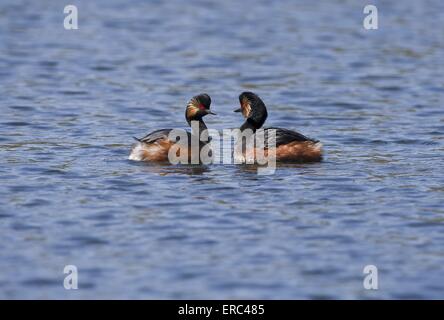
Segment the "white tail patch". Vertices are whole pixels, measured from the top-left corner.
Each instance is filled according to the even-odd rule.
[[[314,144],[313,147],[320,152],[322,151],[323,145],[321,142],[318,142]]]
[[[139,142],[137,142],[133,147],[130,154],[128,158],[129,160],[138,161],[144,161],[148,158],[151,157],[155,157],[158,152],[159,154],[162,150],[162,147],[156,142],[149,145],[149,147],[148,148],[146,144]]]
[[[142,144],[139,142],[138,142],[133,145],[133,146],[130,154],[128,158],[129,160],[138,161],[142,161],[144,152]]]

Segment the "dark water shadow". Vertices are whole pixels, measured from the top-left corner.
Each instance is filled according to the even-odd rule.
[[[210,171],[210,166],[198,164],[194,165],[174,165],[167,162],[149,163],[151,162],[136,162],[129,160],[127,161],[135,166],[142,168],[142,172],[145,172],[160,175],[158,176],[176,175],[180,175],[199,176],[204,174]]]

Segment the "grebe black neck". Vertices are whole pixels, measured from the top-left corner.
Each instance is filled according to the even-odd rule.
[[[266,107],[262,100],[255,94],[251,92],[244,92],[239,96],[240,108],[235,110],[235,112],[242,112],[242,114],[246,119],[246,120],[239,129],[242,131],[246,129],[250,129],[254,132],[262,126],[266,120],[268,115]]]

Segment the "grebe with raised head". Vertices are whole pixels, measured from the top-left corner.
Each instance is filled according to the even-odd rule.
[[[141,161],[164,162],[168,161],[168,156],[170,148],[178,142],[169,139],[169,134],[174,129],[162,129],[151,132],[142,138],[133,138],[138,141],[133,146],[128,159],[130,160]],[[216,115],[210,109],[211,99],[208,94],[203,93],[193,97],[188,103],[186,108],[185,115],[186,120],[191,127],[192,121],[197,121],[199,125],[199,135],[201,135],[204,130],[208,130],[203,120],[203,117],[209,114]],[[188,146],[181,146],[179,153],[183,150],[188,153],[188,159],[191,159],[191,141],[194,133],[187,132],[188,140]],[[199,136],[199,150],[203,148],[209,141],[205,142],[200,140]]]

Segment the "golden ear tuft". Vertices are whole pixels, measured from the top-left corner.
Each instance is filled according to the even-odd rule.
[[[249,100],[247,98],[243,98],[242,101],[241,106],[241,110],[244,117],[247,118],[250,116],[251,112],[251,106]]]
[[[194,98],[190,100],[187,106],[186,112],[186,116],[189,120],[190,119],[196,116],[197,112],[199,112],[198,102]]]

